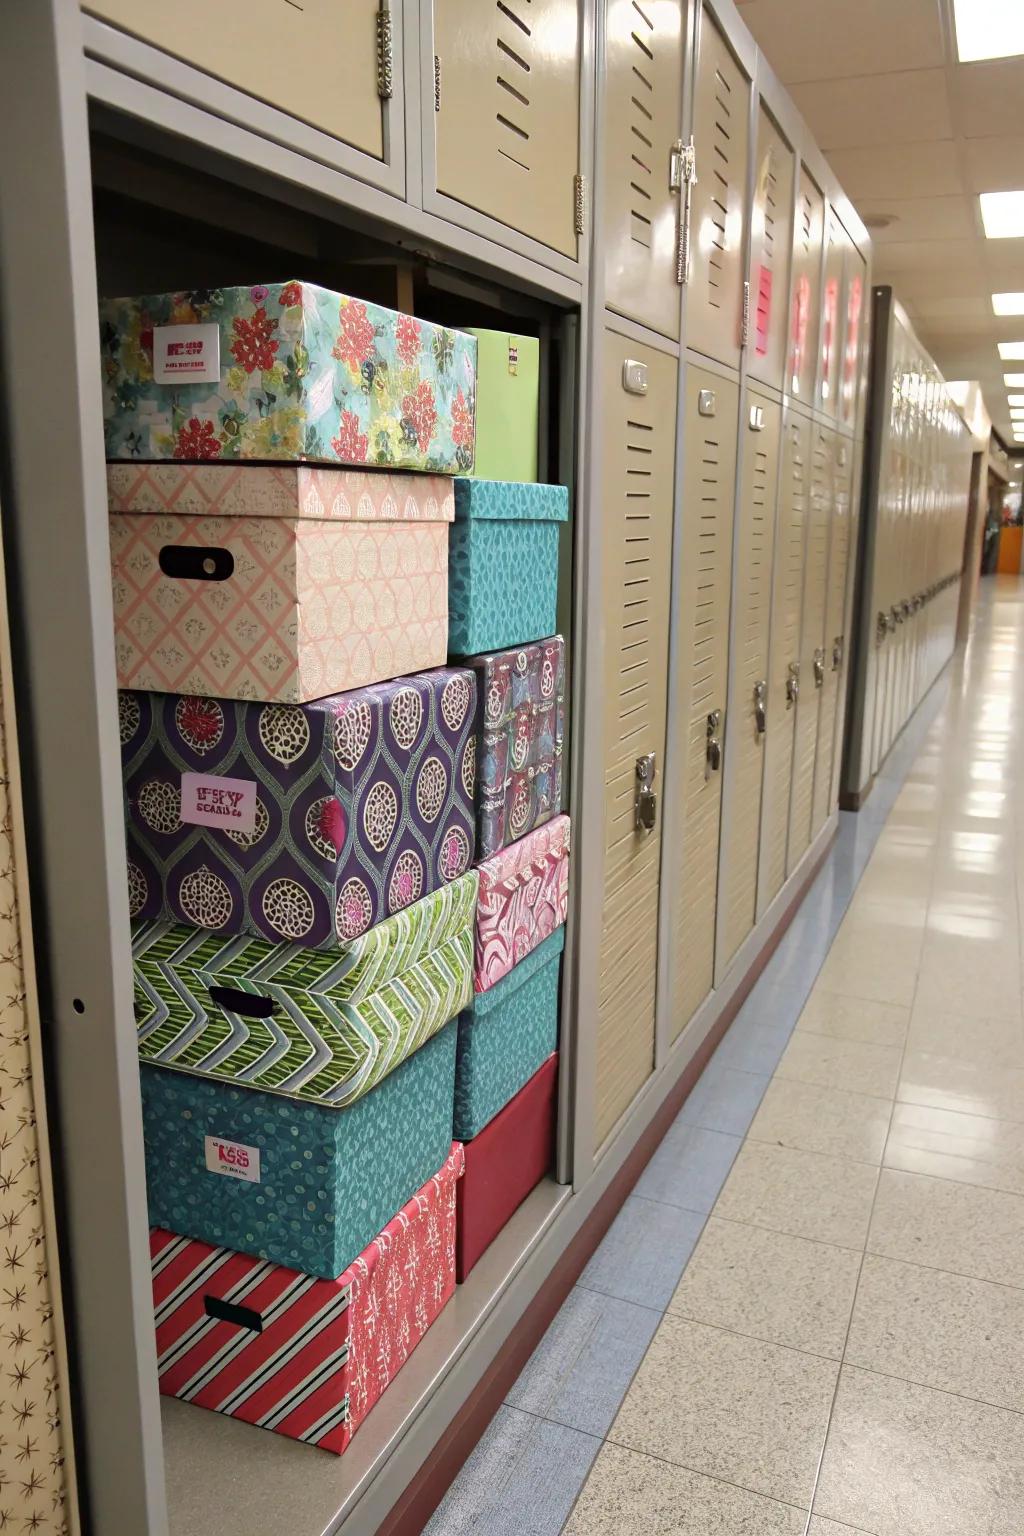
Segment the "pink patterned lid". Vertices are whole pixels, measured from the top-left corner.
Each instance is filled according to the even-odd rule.
[[[451,522],[454,518],[454,495],[451,477],[302,464],[127,463],[107,464],[108,506],[110,514],[135,514],[308,519],[322,521]]]

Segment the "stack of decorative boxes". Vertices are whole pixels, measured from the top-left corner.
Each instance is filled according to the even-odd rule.
[[[474,867],[477,669],[448,665],[448,537],[456,506],[451,476],[472,469],[477,386],[476,339],[301,283],[107,301],[101,311],[122,746],[160,1379],[164,1391],[339,1452],[453,1292],[461,1144],[452,1134],[459,1024],[473,998],[478,872]],[[561,701],[545,718],[551,770],[531,775],[543,820],[558,808]],[[528,908],[540,937],[564,920],[567,834],[551,862],[565,869]],[[469,550],[465,590],[479,589],[479,559]],[[522,943],[495,920],[496,942]]]

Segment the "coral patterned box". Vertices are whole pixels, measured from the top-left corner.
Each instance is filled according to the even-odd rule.
[[[305,283],[294,281],[245,287],[189,291],[100,301],[106,453],[110,460],[303,460],[457,474],[471,470],[474,456],[477,341],[474,337]]]
[[[350,939],[467,871],[473,860],[475,673],[443,668],[298,706],[224,701],[196,696],[125,691],[119,697],[132,916],[172,920],[229,934],[244,933],[319,949]]]
[[[556,635],[535,645],[466,659],[478,676],[476,827],[478,858],[490,855],[549,819],[561,809],[565,675],[563,639]]]
[[[453,1294],[457,1185],[464,1169],[463,1148],[455,1142],[445,1163],[337,1279],[317,1279],[156,1228],[151,1233],[151,1256],[160,1392],[340,1454]]]
[[[297,703],[446,663],[448,528],[455,512],[451,479],[300,465],[212,464],[108,465],[108,492],[118,684],[123,687]]]
[[[478,864],[479,888],[476,931],[474,988],[477,993],[486,992],[566,921],[568,906],[570,819],[563,814]]]

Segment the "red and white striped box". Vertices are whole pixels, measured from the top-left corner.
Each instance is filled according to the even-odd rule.
[[[455,1283],[456,1186],[464,1170],[463,1145],[454,1142],[446,1162],[336,1281],[313,1278],[287,1268],[155,1228],[150,1235],[160,1391],[341,1455],[359,1426],[453,1294]]]

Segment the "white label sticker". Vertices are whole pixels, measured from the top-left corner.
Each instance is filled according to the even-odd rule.
[[[327,368],[308,389],[305,413],[308,420],[317,421],[330,409],[334,401],[334,384],[335,376],[332,368]]]
[[[261,1182],[259,1148],[213,1136],[205,1136],[206,1167],[208,1171],[248,1182]]]
[[[203,382],[220,382],[220,324],[214,323],[190,324],[155,327],[153,333],[153,376],[156,383]]]
[[[233,832],[251,834],[255,828],[257,805],[257,782],[220,776],[184,772],[181,779],[181,820],[185,823],[210,827],[220,826]]]

